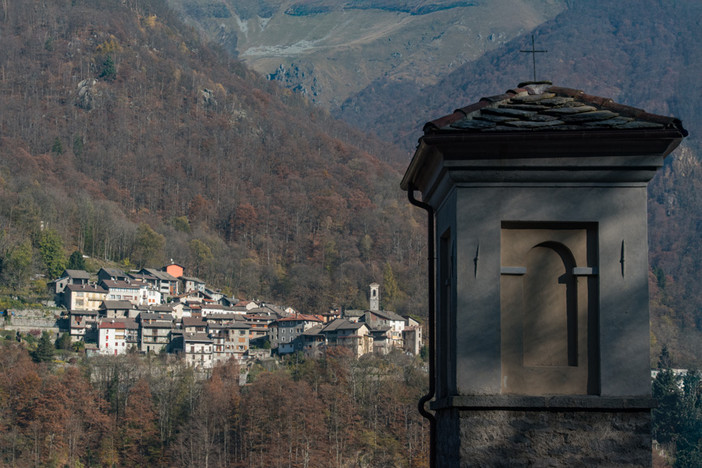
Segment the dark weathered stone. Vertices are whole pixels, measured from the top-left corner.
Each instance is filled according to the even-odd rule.
[[[553,99],[556,95],[553,93],[546,92],[539,94],[513,97],[511,100],[512,102],[519,103],[536,102],[540,103],[544,100]]]
[[[552,98],[548,98],[540,100],[539,103],[543,105],[556,106],[561,106],[565,104],[573,102],[573,98],[569,97],[554,97]]]
[[[563,120],[567,123],[581,123],[591,121],[599,121],[611,119],[616,117],[620,114],[605,110],[598,110],[600,111],[588,112],[580,113],[572,115],[565,115],[561,116],[562,120]]]
[[[545,122],[557,120],[557,117],[552,116],[545,114],[538,114],[531,117],[530,120],[538,122]]]
[[[500,107],[495,107],[493,108],[486,108],[482,110],[482,114],[488,114],[510,116],[525,118],[528,118],[536,114],[536,111],[528,111],[517,109],[508,108]]]
[[[550,127],[563,124],[563,121],[554,119],[549,121],[527,121],[521,120],[511,121],[505,122],[505,125],[526,128],[537,128]]]
[[[588,112],[597,111],[597,108],[590,106],[569,106],[565,107],[560,107],[551,109],[547,111],[548,114],[560,116]]]
[[[482,120],[463,119],[459,121],[452,124],[451,125],[452,128],[461,129],[486,129],[490,128],[495,127],[495,123]]]
[[[448,467],[491,466],[592,466],[629,467],[650,466],[650,413],[646,411],[635,412],[579,411],[532,411],[486,410],[463,411],[447,410],[439,420],[442,426],[451,425],[454,432],[441,432],[454,435],[439,438],[437,466]]]
[[[651,128],[661,128],[665,127],[661,124],[652,122],[638,121],[632,121],[618,127],[619,128],[628,129]]]
[[[482,120],[499,123],[508,121],[519,120],[518,117],[510,116],[497,115],[485,114],[480,115],[473,118],[477,120]]]
[[[600,121],[584,122],[583,125],[590,127],[615,127],[620,128],[621,125],[625,125],[633,120],[632,118],[619,116],[614,118]]]
[[[501,108],[508,108],[524,110],[529,111],[540,111],[548,109],[551,107],[537,104],[504,104],[499,106]]]

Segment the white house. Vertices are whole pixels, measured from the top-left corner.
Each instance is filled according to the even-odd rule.
[[[136,323],[132,320],[128,320],[124,319],[119,321],[112,319],[108,319],[100,322],[98,326],[98,349],[101,354],[117,355],[126,353],[130,346],[135,344],[138,327]]]

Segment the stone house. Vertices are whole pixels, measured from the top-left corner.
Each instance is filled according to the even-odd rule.
[[[98,272],[97,276],[98,278],[98,283],[105,280],[118,281],[129,281],[129,276],[125,272],[120,269],[116,268],[101,268]]]
[[[171,314],[147,312],[141,312],[138,317],[140,326],[140,351],[147,353],[151,352],[158,353],[167,348],[171,340],[171,335],[174,325],[173,317]]]
[[[323,350],[326,346],[326,337],[321,331],[325,325],[316,325],[304,331],[298,338],[301,343],[303,353],[308,357],[317,358],[321,356]]]
[[[391,341],[391,345],[398,348],[402,348],[402,333],[406,325],[406,319],[392,311],[378,310],[372,310],[365,313],[364,320],[371,329],[383,329],[387,328],[387,336]]]
[[[178,350],[182,352],[185,358],[187,364],[200,369],[211,369],[214,364],[214,341],[205,333],[188,334],[184,333],[181,340],[182,348]]]
[[[323,327],[320,333],[326,337],[326,342],[328,347],[337,346],[344,346],[351,350],[355,357],[359,357],[373,351],[373,338],[370,334],[369,328],[366,323],[358,322],[354,322],[344,319],[336,319]]]
[[[268,338],[268,334],[269,324],[282,317],[270,314],[245,314],[243,317],[250,326],[249,336],[250,344],[261,347]]]
[[[243,322],[217,323],[208,323],[209,336],[213,341],[213,358],[215,363],[224,362],[232,358],[236,358],[238,360],[242,360],[249,348],[249,325]]]
[[[202,280],[195,277],[181,276],[179,279],[183,286],[183,291],[186,293],[197,291],[204,293],[205,291],[205,287],[206,283]]]
[[[100,318],[117,319],[128,318],[135,319],[139,312],[129,300],[105,300],[100,307],[99,312]]]
[[[302,349],[302,343],[297,338],[306,330],[323,322],[322,318],[313,315],[301,314],[296,314],[289,317],[284,317],[269,324],[269,338],[272,348],[277,348],[279,354],[288,354]]]
[[[179,290],[179,279],[166,271],[149,268],[142,268],[138,273],[143,275],[150,283],[154,285],[155,289],[159,291],[163,297],[168,297],[177,295]]]
[[[48,283],[48,287],[53,294],[58,295],[62,294],[68,284],[76,285],[87,285],[89,282],[90,276],[88,272],[81,270],[66,269],[59,278]]]
[[[370,334],[373,339],[373,352],[380,355],[387,355],[392,349],[397,348],[395,341],[391,337],[391,328],[388,326],[379,326],[370,330]]]
[[[200,317],[183,317],[181,321],[182,325],[182,329],[184,333],[194,334],[199,333],[207,333],[207,322]]]
[[[98,322],[99,310],[71,310],[69,314],[70,316],[70,336],[72,341],[91,341],[95,339],[95,332]]]
[[[422,347],[423,340],[422,327],[418,324],[416,325],[409,325],[404,328],[402,332],[403,340],[403,349],[415,355],[419,354]]]

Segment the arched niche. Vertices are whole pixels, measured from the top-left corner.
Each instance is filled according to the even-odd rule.
[[[538,395],[555,394],[585,394],[597,392],[596,359],[592,359],[597,345],[595,321],[596,317],[596,271],[593,239],[595,228],[587,225],[535,223],[505,223],[501,231],[501,250],[502,272],[500,284],[501,316],[502,392],[509,394]]]

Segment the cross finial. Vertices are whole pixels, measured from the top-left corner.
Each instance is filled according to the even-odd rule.
[[[536,53],[545,53],[548,51],[546,50],[536,50],[535,47],[535,43],[534,36],[533,34],[531,35],[532,49],[530,50],[520,50],[520,52],[525,53],[530,53],[532,54],[533,66],[533,80],[536,81],[536,70],[535,59]]]

